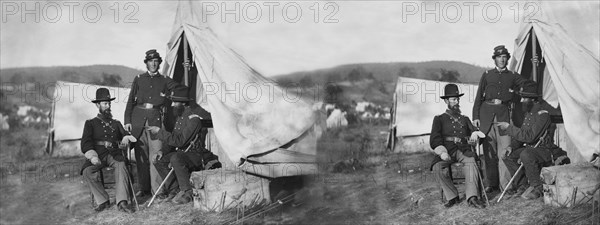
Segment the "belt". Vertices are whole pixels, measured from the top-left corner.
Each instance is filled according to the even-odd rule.
[[[463,143],[463,140],[467,140],[465,138],[453,137],[445,137],[444,140],[447,141],[453,142],[456,143]]]
[[[149,103],[141,103],[137,105],[138,107],[146,109],[160,109],[161,105],[156,105]]]
[[[104,141],[97,141],[96,140],[95,145],[107,147],[105,148],[112,148],[113,146],[117,146],[112,143],[114,142]]]
[[[499,99],[488,99],[490,100],[485,100],[486,103],[493,105],[506,105],[511,102],[509,101],[503,101]]]

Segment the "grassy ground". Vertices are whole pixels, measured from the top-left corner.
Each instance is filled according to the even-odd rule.
[[[0,199],[0,224],[221,224],[225,223],[250,224],[600,224],[600,207],[588,205],[571,208],[558,208],[545,206],[541,200],[528,201],[517,198],[508,199],[482,210],[470,208],[463,202],[449,209],[443,208],[438,186],[428,168],[432,158],[431,153],[413,154],[396,154],[385,150],[385,126],[362,125],[345,129],[329,130],[318,143],[319,175],[306,178],[305,187],[296,192],[291,204],[278,205],[272,210],[250,217],[251,213],[265,208],[234,210],[219,213],[198,211],[190,204],[181,206],[168,203],[159,203],[133,214],[119,213],[114,205],[104,212],[96,213],[91,209],[89,192],[78,174],[81,158],[50,158],[41,153],[43,143],[30,140],[26,134],[37,132],[33,129],[10,133],[2,133]],[[113,189],[109,189],[109,195],[114,196]],[[459,190],[465,188],[459,185]]]

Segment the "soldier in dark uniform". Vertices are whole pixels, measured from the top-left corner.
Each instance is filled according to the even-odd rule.
[[[154,126],[163,127],[163,121],[162,114],[165,101],[164,96],[180,84],[169,78],[162,75],[158,72],[162,59],[157,51],[153,49],[146,52],[146,56],[144,60],[148,71],[135,77],[132,84],[125,112],[125,129],[132,132],[132,135],[139,140],[135,146],[135,153],[138,176],[138,182],[140,186],[140,190],[136,195],[139,197],[151,195],[151,191],[155,191],[160,184],[161,180],[155,167],[151,166],[150,159],[154,157],[162,146],[161,142],[144,130],[144,126]]]
[[[566,153],[553,143],[550,129],[551,123],[549,112],[542,109],[542,105],[538,99],[540,97],[537,91],[535,83],[530,85],[523,87],[520,94],[522,98],[521,103],[526,113],[524,121],[521,127],[519,128],[506,122],[500,122],[497,126],[506,131],[512,138],[512,143],[504,160],[512,176],[519,168],[519,160],[522,162],[529,185],[532,190],[522,197],[530,200],[542,196],[542,182],[540,178],[541,167],[553,165],[554,160],[562,156],[566,157]],[[525,191],[526,183],[521,173],[514,179],[518,182],[508,191],[509,195],[520,195]]]
[[[502,45],[494,48],[493,58],[497,68],[485,71],[480,80],[473,108],[473,124],[481,130],[486,136],[486,140],[483,144],[484,150],[485,175],[484,180],[487,192],[499,190],[499,184],[503,187],[509,182],[510,176],[506,167],[503,162],[498,160],[505,154],[511,142],[510,137],[491,124],[495,122],[510,122],[509,108],[513,97],[513,90],[518,90],[527,80],[517,73],[510,71],[506,68],[510,55],[507,49]]]
[[[164,192],[158,198],[166,198],[165,202],[171,200],[175,203],[182,204],[189,203],[192,199],[192,186],[190,182],[190,178],[191,172],[201,170],[221,167],[217,157],[205,148],[205,143],[206,129],[202,129],[203,127],[201,121],[204,118],[208,119],[209,115],[196,104],[192,104],[191,99],[188,98],[188,88],[176,89],[169,98],[173,101],[172,105],[174,114],[177,119],[173,132],[169,132],[156,126],[152,126],[148,128],[150,132],[157,135],[164,145],[157,157],[155,164],[164,178],[169,172],[169,165],[173,168],[175,174],[168,177],[165,183],[166,187]]]
[[[453,84],[449,84],[445,86],[445,95],[441,97],[449,107],[444,113],[434,117],[432,129],[430,136],[430,145],[438,156],[433,160],[432,168],[442,189],[448,202],[443,206],[450,207],[459,202],[458,190],[457,190],[449,176],[444,170],[449,167],[455,162],[460,162],[464,164],[463,171],[465,175],[466,193],[466,198],[470,207],[483,208],[484,206],[478,199],[478,188],[479,175],[475,159],[475,154],[471,149],[471,144],[476,142],[478,137],[478,133],[468,117],[462,115],[460,111],[459,100],[463,94],[459,94],[457,85]]]
[[[129,178],[121,149],[118,147],[123,147],[126,143],[121,144],[122,140],[126,133],[121,122],[113,119],[110,111],[111,101],[115,99],[110,97],[109,89],[103,88],[99,88],[96,93],[96,99],[92,101],[98,108],[100,112],[96,117],[85,122],[83,133],[81,140],[81,149],[87,159],[82,169],[82,174],[92,193],[95,202],[99,204],[95,210],[100,211],[104,210],[110,205],[108,193],[105,190],[102,183],[96,179],[98,171],[107,166],[113,167],[115,176],[116,200],[119,210],[130,213],[132,212],[128,205],[128,197],[130,193],[128,188],[129,182]]]

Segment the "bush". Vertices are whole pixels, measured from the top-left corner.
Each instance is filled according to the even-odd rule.
[[[9,156],[11,161],[17,162],[17,163],[30,161],[41,157],[44,153],[44,149],[46,141],[45,134],[45,130],[41,129],[29,128],[24,128],[20,129],[14,129],[9,132],[1,132],[2,138],[0,142],[0,146],[2,150],[2,156]]]

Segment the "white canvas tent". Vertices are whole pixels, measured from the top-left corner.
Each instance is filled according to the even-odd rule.
[[[115,98],[111,103],[111,110],[114,118],[122,122],[122,120],[130,90],[129,88],[102,86],[90,84],[66,82],[58,81],[54,87],[53,102],[50,118],[50,127],[52,131],[49,136],[50,140],[55,143],[49,145],[47,150],[50,155],[55,157],[82,156],[80,145],[80,140],[82,136],[85,121],[97,116],[98,110],[91,100],[95,99],[95,93],[97,89],[103,87],[109,89],[111,96]]]
[[[393,102],[391,120],[391,132],[388,140],[388,144],[394,151],[411,152],[428,151],[432,149],[429,146],[429,135],[432,125],[434,116],[444,113],[448,106],[439,97],[443,95],[444,87],[449,82],[436,81],[419,79],[402,77],[398,77],[395,92],[393,96]],[[477,85],[457,83],[460,93],[464,93],[460,100],[461,111],[465,115],[469,115],[473,107],[475,96],[477,89]],[[403,140],[402,146],[396,146],[395,142],[396,138]]]
[[[510,69],[528,75],[532,70],[531,57],[534,53],[534,48],[537,55],[543,57],[542,62],[546,68],[540,68],[537,76],[533,76],[534,81],[541,81],[543,98],[554,107],[560,106],[565,126],[559,125],[558,133],[566,133],[566,138],[560,141],[565,143],[560,146],[567,151],[569,156],[574,162],[589,161],[594,153],[600,154],[600,89],[600,63],[599,59],[600,43],[600,3],[595,1],[552,2],[539,1],[534,3],[540,10],[532,16],[523,18],[516,41]]]
[[[203,9],[200,1],[179,1],[175,20],[164,63],[164,74],[191,87],[197,103],[211,113],[215,132],[211,136],[218,149],[212,149],[226,165],[238,165],[242,162],[246,162],[245,166],[252,166],[247,171],[270,177],[316,173],[316,140],[320,133],[321,127],[316,124],[319,114],[312,109],[312,104],[302,99],[294,97],[249,66],[240,55],[227,47],[220,41],[207,25],[201,22]],[[272,170],[266,167],[274,164],[292,166],[300,169],[292,175],[281,169]],[[182,63],[186,57],[195,65],[187,78],[183,73]]]

